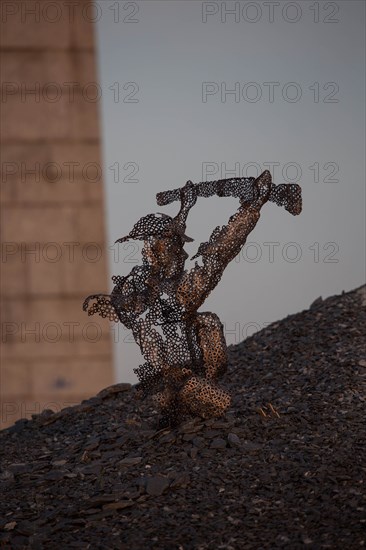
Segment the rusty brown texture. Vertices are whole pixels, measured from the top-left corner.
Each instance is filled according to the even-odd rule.
[[[180,210],[175,218],[162,214],[150,214],[140,219],[126,237],[120,238],[117,242],[134,239],[143,241],[142,265],[135,266],[127,276],[112,276],[115,285],[110,295],[101,294],[89,296],[82,307],[89,315],[98,314],[115,322],[120,322],[131,331],[141,350],[145,363],[134,370],[139,380],[139,393],[143,398],[151,394],[162,415],[160,426],[175,425],[188,416],[218,417],[224,414],[231,404],[231,395],[217,383],[227,369],[227,349],[222,323],[215,313],[198,311],[207,297],[219,282],[228,263],[236,257],[259,220],[261,208],[268,200],[282,207],[295,216],[302,210],[301,187],[297,184],[273,185],[270,171],[265,171],[257,178],[235,178],[194,184],[189,180],[183,188],[157,193],[158,205],[165,205],[177,200],[181,202]],[[215,195],[222,197],[233,196],[239,198],[240,206],[225,226],[215,228],[208,242],[201,243],[196,254],[191,258],[196,260],[193,268],[185,270],[185,262],[188,256],[184,249],[185,243],[193,240],[185,234],[188,213],[199,197],[209,197]]]

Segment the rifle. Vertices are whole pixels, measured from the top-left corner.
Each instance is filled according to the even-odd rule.
[[[196,190],[197,196],[202,197],[218,196],[223,197],[237,197],[243,202],[251,203],[257,198],[257,189],[254,183],[257,179],[251,176],[247,178],[233,178],[202,182],[194,184]],[[269,198],[268,200],[275,203],[279,206],[284,206],[287,211],[294,215],[300,214],[302,208],[301,193],[301,187],[297,184],[284,184],[276,185],[272,183]],[[159,206],[163,206],[179,200],[181,196],[181,188],[161,192],[156,195],[156,199]]]

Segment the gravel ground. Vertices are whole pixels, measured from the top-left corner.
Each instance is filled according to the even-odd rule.
[[[323,300],[319,298],[306,310],[274,323],[238,345],[229,347],[230,365],[222,382],[233,394],[233,405],[223,418],[206,421],[197,417],[173,429],[158,430],[158,416],[150,401],[137,401],[135,386],[116,384],[78,406],[55,413],[46,411],[0,432],[0,487],[2,496],[0,504],[0,548],[66,549],[71,548],[147,550],[291,549],[352,549],[366,547],[365,436],[366,357],[364,343],[366,312],[365,286],[350,292]]]

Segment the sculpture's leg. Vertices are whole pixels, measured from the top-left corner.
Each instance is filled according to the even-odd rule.
[[[205,377],[210,380],[216,380],[226,372],[228,360],[227,355],[227,348],[222,324],[219,318],[216,314],[209,312],[202,312],[197,314],[195,322],[198,344],[202,350],[205,374]]]
[[[165,344],[161,336],[158,332],[152,325],[150,320],[148,317],[145,319],[140,319],[133,328],[133,333],[135,340],[140,345],[141,352],[147,362],[159,370],[166,364],[166,353]]]
[[[185,381],[191,376],[192,372],[190,369],[178,367],[171,367],[165,375],[165,388],[155,393],[152,398],[155,404],[161,412],[161,418],[159,423],[159,427],[174,426],[178,425],[186,414],[190,412],[180,398],[179,391],[185,385]]]
[[[226,370],[227,366],[227,349],[223,331],[223,327],[218,316],[216,314],[208,312],[202,312],[197,315],[194,321],[197,337],[197,342],[202,351],[204,374],[204,378],[195,374],[190,377],[180,392],[179,397],[184,407],[190,414],[202,416],[207,418],[221,416],[231,404],[231,399],[230,394],[218,386],[215,382]]]

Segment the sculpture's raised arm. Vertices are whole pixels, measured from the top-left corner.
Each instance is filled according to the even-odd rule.
[[[269,200],[284,205],[289,212],[296,214],[301,211],[301,188],[296,184],[284,184],[284,186],[276,186],[274,191],[270,172],[265,170],[252,184],[250,181],[251,191],[251,201],[248,200],[248,195],[240,196],[240,206],[236,213],[230,217],[228,224],[222,227],[216,227],[208,242],[202,243],[193,259],[201,256],[203,264],[201,267],[197,262],[196,266],[184,274],[177,291],[177,298],[187,311],[196,311],[201,305],[219,281],[228,263],[234,259],[244,245],[249,234],[254,228],[259,219],[262,206]]]

